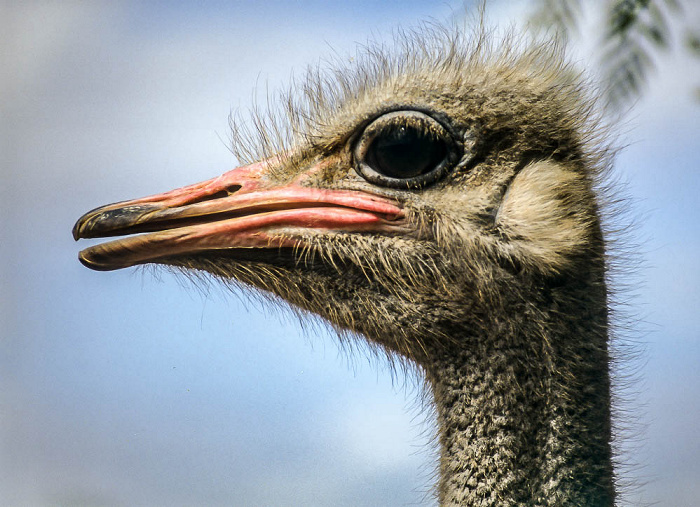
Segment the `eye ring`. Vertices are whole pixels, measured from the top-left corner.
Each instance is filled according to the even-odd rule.
[[[354,148],[353,153],[356,171],[367,181],[386,187],[405,189],[421,188],[438,180],[458,163],[462,151],[450,131],[443,124],[427,114],[414,110],[402,110],[387,113],[377,118],[366,126]]]

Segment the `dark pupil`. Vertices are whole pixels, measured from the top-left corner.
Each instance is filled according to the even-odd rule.
[[[388,177],[400,179],[412,178],[428,173],[437,167],[446,157],[447,149],[446,144],[441,140],[430,136],[421,130],[412,127],[403,126],[378,135],[369,148],[367,161],[372,168],[379,173]]]

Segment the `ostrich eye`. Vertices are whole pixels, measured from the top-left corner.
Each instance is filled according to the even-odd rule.
[[[377,172],[391,178],[413,178],[430,172],[444,160],[447,152],[447,145],[442,139],[434,138],[421,130],[411,126],[401,126],[397,129],[377,136],[370,145],[367,155],[367,160]]]
[[[354,152],[356,168],[361,176],[373,183],[396,188],[418,188],[435,181],[454,165],[457,159],[457,148],[449,132],[439,122],[427,115],[416,111],[397,111],[379,117],[366,127],[357,144]]]

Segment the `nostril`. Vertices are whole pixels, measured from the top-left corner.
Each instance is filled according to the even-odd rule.
[[[232,185],[224,189],[209,195],[203,196],[190,202],[189,204],[195,204],[207,201],[214,200],[227,197],[241,189],[241,185]]]

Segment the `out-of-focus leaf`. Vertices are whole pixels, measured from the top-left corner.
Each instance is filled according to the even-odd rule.
[[[650,40],[657,45],[665,49],[669,44],[669,26],[666,17],[658,6],[652,2],[649,7],[650,22],[644,25]]]
[[[608,37],[612,37],[625,34],[638,20],[640,11],[647,9],[651,0],[614,0],[609,7],[609,14],[608,18],[609,32]]]
[[[668,46],[667,34],[660,30],[658,26],[650,25],[639,25],[639,33],[655,45],[665,48]]]
[[[700,32],[695,32],[688,30],[685,35],[685,45],[689,52],[697,57],[700,57]]]
[[[600,62],[609,108],[620,110],[626,107],[642,93],[650,74],[655,71],[653,55],[659,49],[665,50],[669,48],[674,35],[668,21],[670,15],[678,16],[683,12],[681,0],[599,0],[599,5],[606,5],[606,28],[603,41]],[[555,30],[558,37],[566,41],[571,36],[577,34],[582,23],[582,0],[536,0],[534,10],[530,20],[531,27],[536,31]],[[691,53],[700,57],[700,30],[688,30],[684,39],[686,46]]]
[[[603,69],[607,84],[606,88],[607,102],[608,107],[619,110],[636,98],[641,92],[646,82],[646,77],[649,71],[654,68],[653,61],[643,46],[639,44],[633,39],[626,38],[615,45],[608,47],[603,59],[604,63]]]
[[[608,28],[604,44],[604,52],[601,64],[607,84],[609,106],[616,109],[621,109],[641,94],[650,73],[654,71],[653,60],[650,53],[652,47],[668,49],[670,39],[670,31],[666,14],[660,4],[666,4],[668,8],[681,9],[675,0],[613,0],[609,3]]]
[[[538,0],[530,18],[530,25],[537,31],[541,31],[554,30],[559,38],[564,40],[568,40],[571,34],[576,35],[578,31],[579,22],[581,18],[581,4],[580,0]]]

